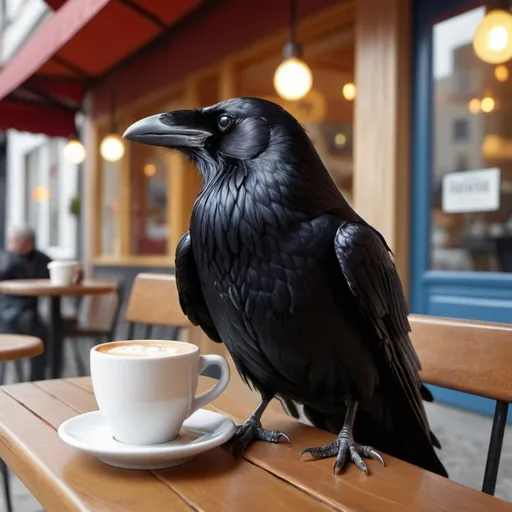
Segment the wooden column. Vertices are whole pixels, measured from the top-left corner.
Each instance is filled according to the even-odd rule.
[[[395,254],[396,262],[406,293],[408,292],[409,244],[410,153],[410,99],[411,77],[410,72],[411,14],[408,0],[357,0],[356,35],[356,77],[357,95],[355,108],[354,189],[354,206],[364,219],[381,231]]]

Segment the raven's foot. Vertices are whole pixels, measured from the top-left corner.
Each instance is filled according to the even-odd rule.
[[[252,415],[246,422],[236,427],[236,431],[232,438],[224,444],[225,448],[232,449],[234,455],[238,456],[243,454],[247,448],[251,445],[253,441],[259,440],[268,442],[277,443],[282,439],[284,439],[290,444],[292,443],[287,435],[277,430],[267,430],[263,429],[260,421]]]
[[[336,441],[327,445],[321,447],[307,448],[302,451],[301,456],[306,453],[310,453],[315,458],[325,458],[337,456],[333,469],[335,474],[339,474],[344,468],[349,459],[364,473],[368,474],[368,470],[367,466],[363,460],[363,457],[372,458],[379,461],[385,466],[385,462],[381,455],[371,447],[357,444],[354,440],[351,431],[345,427],[341,432]]]

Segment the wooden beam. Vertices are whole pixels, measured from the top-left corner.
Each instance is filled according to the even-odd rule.
[[[409,207],[410,161],[409,157],[410,117],[410,36],[411,14],[408,0],[357,0],[356,46],[356,75],[357,95],[355,109],[354,188],[354,206],[361,215],[384,235],[395,254],[397,267],[407,293],[408,288],[409,250]]]

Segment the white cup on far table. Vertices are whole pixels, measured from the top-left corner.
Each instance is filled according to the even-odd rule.
[[[49,262],[48,266],[50,277],[51,284],[57,286],[68,286],[74,283],[76,278],[77,273],[80,271],[80,264],[76,261],[56,261]]]

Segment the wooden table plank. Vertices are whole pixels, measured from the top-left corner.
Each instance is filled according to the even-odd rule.
[[[289,434],[292,440],[292,449],[283,444],[277,446],[266,443],[255,443],[244,456],[248,461],[259,466],[335,508],[343,504],[342,510],[358,512],[416,511],[429,511],[449,510],[471,512],[512,510],[512,505],[406,463],[386,455],[387,468],[382,467],[377,461],[367,461],[372,474],[368,478],[351,465],[343,475],[335,476],[332,472],[332,459],[298,462],[298,457],[303,448],[314,445],[320,445],[333,441],[333,435],[301,424],[274,409],[268,409],[262,419],[266,428],[277,428]],[[238,386],[230,387],[209,408],[228,415],[236,422],[243,422],[254,409],[254,401],[245,394],[240,394]],[[89,378],[69,380],[92,394],[92,386]],[[200,378],[199,391],[203,392],[212,386],[211,378]]]
[[[447,510],[471,512],[496,511],[512,511],[512,505],[503,501],[421,469],[389,456],[384,456],[388,467],[383,467],[377,461],[369,460],[368,465],[371,475],[367,477],[352,465],[341,475],[335,476],[332,471],[333,459],[298,462],[300,452],[306,447],[321,445],[332,442],[334,435],[307,426],[272,410],[267,410],[262,418],[265,428],[281,430],[289,435],[292,441],[292,448],[282,444],[277,446],[266,443],[254,443],[244,456],[248,460],[333,506],[342,501],[346,510],[361,512],[371,511],[388,512],[411,511],[432,511]],[[253,410],[254,404],[245,402],[232,395],[228,387],[227,391],[213,403],[213,408],[229,416],[236,422],[243,422]],[[200,390],[206,390],[211,384],[203,379],[200,383]]]
[[[64,444],[57,435],[56,425],[77,414],[74,410],[32,384],[27,383],[12,386],[0,392],[0,455],[40,502],[46,510],[62,512],[69,511],[100,510],[112,512],[127,510],[145,512],[156,510],[191,511],[190,507],[163,482],[146,472],[132,472],[108,467],[93,457],[89,457]],[[38,409],[41,417],[37,418],[29,408],[31,404]]]
[[[312,497],[276,478],[266,471],[242,459],[235,460],[230,453],[219,448],[203,455],[183,466],[166,470],[135,473],[141,475],[152,476],[177,494],[192,508],[208,511],[259,510],[269,509],[275,511],[295,509],[327,512],[330,508]],[[97,409],[96,401],[90,390],[64,381],[46,381],[25,385],[22,389],[17,385],[8,387],[6,391],[55,428],[65,419],[70,407],[75,414]],[[100,465],[105,469],[133,474],[136,472],[119,470],[105,466],[93,457],[81,455],[76,451],[77,457],[92,459],[89,464]],[[103,503],[105,509],[111,510],[109,501],[118,497],[113,489],[108,500]],[[41,398],[42,393],[61,404],[48,407],[48,400]],[[59,445],[54,448],[59,450],[61,445],[65,445],[58,439]],[[148,510],[160,510],[160,508],[148,508]],[[135,480],[132,486],[138,486]]]

